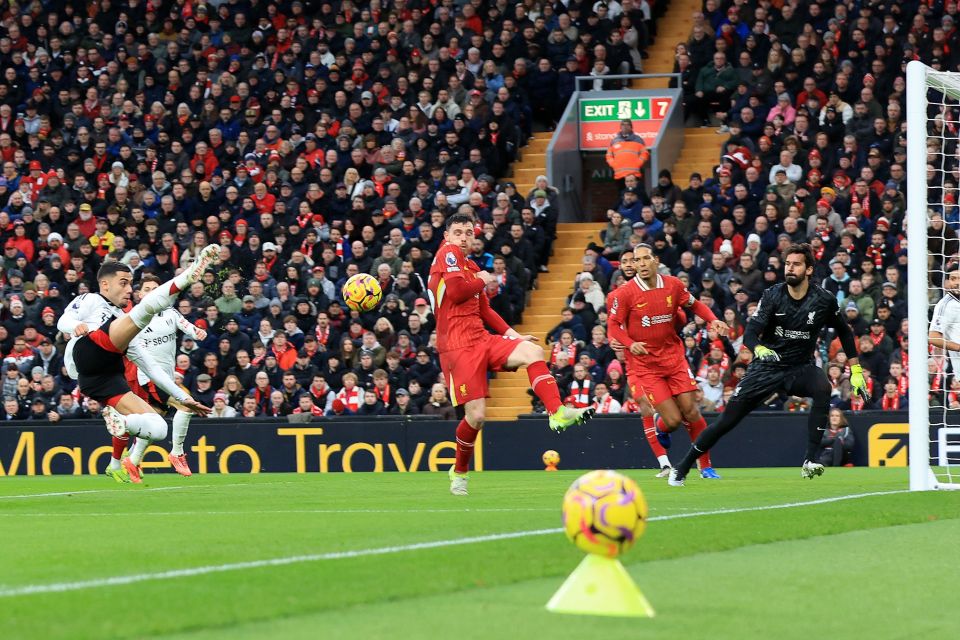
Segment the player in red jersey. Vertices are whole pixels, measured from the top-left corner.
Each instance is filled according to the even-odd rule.
[[[593,408],[571,409],[563,406],[555,380],[547,368],[542,348],[535,344],[537,337],[517,333],[490,307],[484,292],[485,285],[495,280],[493,275],[479,268],[465,256],[475,234],[474,219],[468,214],[454,214],[446,222],[445,241],[438,250],[431,268],[428,288],[437,323],[437,345],[443,377],[454,406],[464,405],[465,416],[456,429],[457,450],[456,463],[449,473],[451,494],[467,495],[467,473],[476,439],[485,419],[485,399],[488,394],[487,372],[526,367],[532,389],[548,409],[550,427],[556,431],[562,431],[575,424],[583,423],[593,415]],[[497,335],[490,334],[485,328],[485,324],[493,329]]]
[[[648,244],[635,247],[633,261],[637,274],[630,283],[617,289],[609,307],[608,330],[611,337],[626,346],[628,383],[635,396],[643,393],[659,414],[660,422],[656,427],[668,434],[684,423],[693,441],[707,426],[697,406],[695,394],[697,383],[686,361],[683,344],[675,329],[675,318],[682,309],[688,309],[711,325],[719,333],[725,336],[729,329],[708,307],[691,296],[678,278],[658,274],[659,261]],[[700,457],[701,477],[719,479],[708,457]]]
[[[641,415],[644,435],[661,469],[656,478],[667,478],[672,467],[665,448],[659,441],[657,437],[655,422],[656,412],[644,393],[636,393],[631,387],[631,395],[637,404]],[[627,280],[622,286],[629,286],[636,273],[634,262],[634,253],[633,249],[628,249],[619,256],[619,268]],[[614,338],[610,338],[610,344],[614,351],[621,354],[624,350],[623,345]],[[606,299],[606,308],[611,309],[617,288],[609,292]],[[625,355],[625,361],[628,379],[631,375],[630,364]],[[684,321],[678,315],[677,323]]]

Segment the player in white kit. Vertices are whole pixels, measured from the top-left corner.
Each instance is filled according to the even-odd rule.
[[[945,278],[943,283],[944,295],[935,307],[930,325],[928,338],[930,345],[943,349],[950,360],[953,379],[960,377],[960,263],[954,262],[946,268]],[[949,381],[944,387],[950,388]]]
[[[156,364],[172,377],[177,353],[177,333],[180,331],[198,341],[206,339],[206,331],[192,324],[176,309],[168,308],[155,315],[148,325],[139,333],[131,344],[150,354]],[[138,368],[127,368],[127,380],[134,392],[156,408],[164,412],[168,406],[174,408],[172,447],[167,459],[178,473],[185,476],[192,475],[183,450],[183,446],[193,413],[152,381],[151,377]],[[140,296],[145,296],[162,284],[160,279],[150,273],[141,279]]]
[[[157,313],[171,306],[179,292],[197,280],[206,268],[218,257],[219,247],[211,245],[203,250],[194,264],[144,297],[142,301],[128,313],[121,311],[130,301],[132,272],[126,265],[114,262],[104,263],[97,275],[100,292],[80,297],[73,302],[58,322],[58,330],[71,337],[65,353],[65,363],[69,374],[76,379],[81,393],[95,399],[101,404],[108,431],[114,436],[133,435],[138,438],[137,444],[121,464],[132,482],[142,483],[139,466],[149,442],[166,439],[167,423],[147,402],[132,392],[125,378],[125,354],[161,388],[190,410],[206,415],[211,409],[197,402],[184,390],[176,386],[170,377],[140,346],[131,344],[142,329],[146,327]]]

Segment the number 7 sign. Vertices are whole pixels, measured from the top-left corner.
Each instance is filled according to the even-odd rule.
[[[672,98],[653,98],[650,100],[651,116],[652,119],[665,119],[672,101]]]

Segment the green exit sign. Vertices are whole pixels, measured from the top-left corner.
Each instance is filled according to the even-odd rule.
[[[664,119],[671,102],[670,98],[624,98],[622,99],[580,99],[580,122],[620,120],[624,119],[639,120]]]
[[[653,144],[670,111],[673,101],[672,97],[655,95],[647,97],[598,98],[583,98],[579,100],[579,129],[581,150],[599,150],[606,149],[618,133],[620,120],[629,119],[633,124],[634,133],[642,137],[647,144]]]

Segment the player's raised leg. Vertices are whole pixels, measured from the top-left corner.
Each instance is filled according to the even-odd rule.
[[[676,400],[683,417],[683,423],[689,434],[691,442],[695,442],[700,435],[707,427],[707,423],[700,412],[694,392],[687,392],[676,395]],[[705,479],[721,479],[718,473],[713,469],[709,451],[705,451],[698,459],[701,477]]]
[[[162,284],[150,292],[131,310],[111,323],[109,330],[110,341],[121,351],[125,350],[138,333],[144,328],[157,313],[172,306],[179,292],[200,278],[208,266],[212,264],[219,255],[219,245],[209,245],[202,250],[194,263],[172,279]]]
[[[514,370],[522,367],[526,368],[531,388],[544,405],[548,414],[550,428],[558,432],[564,431],[571,426],[584,423],[592,417],[595,411],[593,407],[574,409],[563,406],[556,381],[546,365],[543,349],[539,345],[521,338],[508,356],[505,369]]]
[[[455,465],[449,470],[450,488],[451,494],[459,496],[468,496],[468,474],[470,463],[473,458],[475,444],[485,421],[485,397],[467,401],[464,407],[465,416],[458,425],[456,431],[456,458]]]

